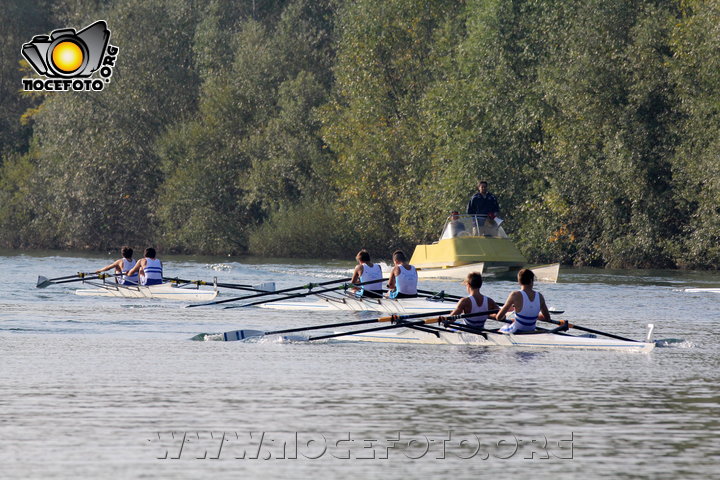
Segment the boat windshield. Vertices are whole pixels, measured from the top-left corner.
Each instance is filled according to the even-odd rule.
[[[507,238],[506,234],[501,226],[502,220],[498,218],[491,219],[486,215],[465,215],[451,214],[447,219],[441,235],[440,240],[458,237],[480,237]]]

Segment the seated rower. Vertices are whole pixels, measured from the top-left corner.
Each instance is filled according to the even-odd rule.
[[[111,264],[99,270],[95,271],[95,273],[100,273],[114,268],[116,274],[121,274],[130,270],[138,263],[133,258],[133,248],[124,245],[121,249],[121,253],[122,257]],[[138,285],[139,281],[138,275],[137,273],[131,276],[124,275],[119,278],[116,277],[117,283],[125,285]]]
[[[548,310],[543,297],[540,293],[533,290],[535,275],[530,269],[521,269],[518,273],[518,282],[521,288],[519,291],[515,291],[510,294],[502,308],[495,317],[499,320],[503,320],[512,307],[515,309],[515,319],[511,324],[507,324],[500,329],[500,333],[531,332],[536,329],[536,323],[538,319],[550,320],[550,314]]]
[[[142,269],[142,272],[140,277],[141,285],[155,285],[163,283],[163,271],[162,262],[158,259],[156,259],[156,253],[154,248],[150,247],[145,250],[144,258],[140,259],[136,264],[126,275],[130,276],[137,273]]]
[[[459,300],[455,308],[450,315],[459,315],[464,314],[486,312],[498,309],[498,306],[494,300],[480,293],[480,289],[482,285],[482,274],[477,272],[468,273],[466,280],[463,281],[469,295]],[[495,318],[495,314],[486,314],[464,318],[464,323],[472,328],[481,329],[485,329],[485,321],[489,318]]]
[[[355,268],[351,281],[354,284],[363,283],[363,285],[352,290],[360,296],[379,298],[383,296],[382,281],[382,270],[379,264],[372,264],[369,253],[366,249],[361,249],[356,256],[358,264]]]
[[[391,272],[388,282],[388,287],[390,291],[389,298],[412,298],[417,297],[417,291],[418,275],[415,267],[409,264],[406,256],[402,251],[398,250],[393,253],[394,267]]]

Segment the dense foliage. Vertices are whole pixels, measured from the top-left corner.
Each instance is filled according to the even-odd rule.
[[[9,0],[1,13],[0,50],[0,247],[106,249],[129,243],[139,247],[151,243],[164,251],[305,256],[341,256],[366,246],[383,258],[392,249],[434,239],[449,209],[463,209],[479,178],[489,180],[514,239],[532,259],[598,266],[720,268],[720,0],[424,0],[256,0],[252,2],[173,0],[77,1],[59,8],[51,2]],[[59,27],[81,28],[98,19],[106,19],[120,53],[112,81],[103,92],[22,93],[20,79],[33,73],[19,55],[21,43]]]

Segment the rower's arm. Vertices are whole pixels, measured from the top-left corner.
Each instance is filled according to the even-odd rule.
[[[391,291],[395,289],[395,278],[397,275],[399,271],[399,267],[395,266],[392,270],[388,279],[388,283],[387,285],[389,290],[391,290]]]
[[[548,321],[551,319],[549,310],[548,309],[545,302],[544,298],[541,294],[540,297],[540,305],[542,318],[543,320]]]
[[[499,308],[496,302],[492,299],[488,297],[488,310],[496,310]],[[496,319],[499,312],[497,313],[489,314],[488,317],[494,319]]]
[[[121,270],[120,264],[121,260],[119,260],[121,259],[117,260],[111,264],[101,269],[95,271],[97,272],[94,273],[99,273],[110,270],[110,269],[115,268],[119,270]]]
[[[503,320],[508,312],[514,307],[514,303],[515,291],[508,296],[508,297],[505,303],[496,316],[496,319]]]
[[[455,308],[450,314],[451,316],[456,315],[462,314],[469,313],[469,309],[466,308],[466,305],[469,300],[468,298],[463,298],[458,301],[458,302]]]
[[[360,277],[362,274],[362,267],[361,265],[357,265],[354,270],[351,281],[352,284],[355,284],[360,283]]]
[[[144,258],[138,261],[137,261],[135,265],[132,269],[127,272],[126,276],[131,276],[138,272],[142,266],[144,266],[145,259]]]

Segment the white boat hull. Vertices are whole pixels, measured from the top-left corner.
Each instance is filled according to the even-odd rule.
[[[92,289],[82,289],[74,291],[77,295],[84,296],[116,297],[129,298],[153,298],[183,301],[193,301],[200,302],[213,300],[218,294],[217,289],[209,290],[204,290],[197,288],[180,287],[175,284],[167,283],[149,286],[130,286],[110,284],[94,283],[87,282],[99,288]]]
[[[421,313],[452,310],[458,302],[454,300],[447,300],[441,301],[422,298],[394,299],[382,298],[357,298],[349,295],[340,297],[321,297],[315,301],[304,300],[276,302],[257,305],[260,307],[269,309],[299,311],[357,311],[369,311],[385,313]]]
[[[524,348],[550,348],[612,350],[638,353],[652,351],[655,346],[655,342],[634,342],[605,338],[555,334],[551,333],[516,334],[504,334],[488,332],[484,335],[464,332],[440,332],[436,335],[432,333],[409,328],[399,328],[397,329],[339,336],[336,340],[387,343],[424,344],[439,344],[485,346],[519,347]]]
[[[720,293],[720,288],[687,288],[683,291],[690,293]]]

